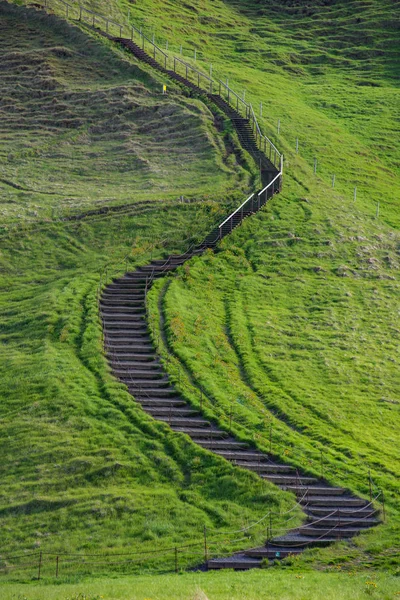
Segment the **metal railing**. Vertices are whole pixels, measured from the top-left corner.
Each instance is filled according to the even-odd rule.
[[[281,191],[283,167],[283,158],[282,155],[280,159],[281,163],[279,173],[259,192],[253,193],[234,211],[218,226],[219,232],[218,238],[221,239],[228,232],[232,231],[235,226],[242,221],[244,217],[258,211],[276,192]]]

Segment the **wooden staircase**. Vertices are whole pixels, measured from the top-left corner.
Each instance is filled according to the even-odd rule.
[[[199,96],[205,96],[229,118],[232,122],[238,135],[242,148],[249,152],[255,161],[261,173],[261,178],[264,185],[268,184],[277,174],[278,170],[265,154],[259,150],[249,119],[245,118],[219,95],[214,93],[205,91],[193,82],[185,78],[174,70],[166,69],[158,62],[130,39],[126,38],[118,38],[114,37],[113,40],[127,49],[140,60],[148,64],[191,91],[193,93]]]
[[[155,260],[115,280],[104,289],[100,302],[105,341],[105,351],[114,375],[124,383],[134,398],[150,416],[168,424],[174,431],[188,435],[195,443],[240,467],[254,472],[283,489],[294,493],[307,516],[305,524],[282,535],[268,540],[264,546],[250,549],[226,558],[211,559],[206,566],[210,569],[221,569],[225,568],[244,569],[259,567],[264,559],[277,559],[302,552],[305,548],[325,545],[344,539],[348,539],[362,531],[378,524],[377,512],[372,503],[356,496],[346,489],[330,485],[327,481],[301,473],[292,466],[278,462],[275,457],[248,446],[204,417],[199,410],[191,406],[174,388],[155,351],[147,326],[145,301],[147,290],[155,280],[178,268],[195,255],[201,255],[207,248],[212,248],[246,218],[261,208],[270,197],[267,193],[264,198],[253,199],[208,235],[200,245],[181,255],[172,255],[163,260]],[[112,38],[140,59],[200,96],[205,96],[231,120],[237,132],[242,147],[250,153],[261,168],[263,185],[270,183],[279,173],[275,166],[259,149],[248,119],[242,116],[218,94],[208,93],[192,82],[173,71],[163,67],[130,39]],[[280,189],[272,187],[271,195]]]
[[[116,279],[104,289],[100,303],[105,339],[105,351],[114,375],[125,384],[135,400],[140,403],[144,411],[155,419],[165,422],[176,432],[188,435],[195,443],[240,467],[254,472],[283,489],[294,493],[307,516],[307,522],[302,526],[289,531],[284,535],[270,539],[264,546],[243,551],[227,558],[216,558],[208,561],[207,568],[212,569],[234,568],[245,569],[260,567],[263,559],[277,559],[302,552],[305,548],[325,545],[344,539],[348,539],[362,531],[379,523],[376,510],[371,503],[354,495],[344,488],[331,486],[327,481],[302,473],[289,465],[281,463],[273,456],[248,446],[204,417],[198,409],[193,407],[176,391],[161,363],[153,346],[146,321],[145,299],[147,290],[152,282],[182,265],[193,256],[201,254],[208,248],[213,248],[220,238],[209,236],[199,246],[182,255],[172,255],[164,260],[156,260]]]

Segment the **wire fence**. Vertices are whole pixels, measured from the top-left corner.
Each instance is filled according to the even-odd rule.
[[[225,558],[239,551],[251,554],[255,549],[251,542],[260,543],[260,536],[264,536],[263,542],[269,558],[273,558],[275,553],[280,559],[283,549],[279,544],[279,537],[285,534],[290,529],[290,533],[299,533],[303,536],[302,541],[290,543],[282,554],[286,556],[303,550],[311,544],[303,538],[312,533],[313,546],[320,541],[340,541],[346,537],[346,527],[350,525],[361,529],[367,524],[379,501],[385,518],[385,510],[383,494],[380,490],[366,505],[351,511],[351,518],[345,509],[338,508],[319,518],[309,518],[307,524],[293,526],[293,521],[299,521],[298,508],[307,508],[309,490],[307,489],[291,508],[284,513],[269,510],[258,520],[246,526],[228,531],[212,531],[204,527],[202,536],[196,541],[190,543],[156,547],[151,549],[120,552],[87,552],[89,553],[38,550],[19,553],[0,552],[0,575],[19,578],[26,577],[33,579],[66,577],[74,575],[93,574],[111,570],[126,573],[144,572],[151,573],[179,571],[196,568],[206,569],[209,562],[216,558]]]

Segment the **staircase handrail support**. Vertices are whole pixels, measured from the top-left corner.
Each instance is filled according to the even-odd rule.
[[[262,133],[260,128],[253,108],[251,103],[249,104],[251,113],[256,127],[256,129],[260,137],[265,138],[270,145],[280,158],[281,158],[282,154],[281,153],[270,139]]]
[[[265,193],[271,185],[273,185],[278,178],[281,177],[282,173],[281,169],[280,171],[271,182],[270,182],[257,194],[259,198],[260,197],[261,197],[263,193]]]
[[[232,213],[219,225],[219,229],[221,229],[229,220],[229,219],[233,218],[233,217],[245,204],[252,199],[255,194],[256,193],[252,193],[236,210]]]
[[[255,196],[256,192],[254,192],[236,209],[218,226],[221,233],[222,227],[236,215],[247,203],[251,201],[254,196]],[[273,180],[266,185],[257,195],[259,201],[263,193],[267,194],[270,187],[274,185],[277,180],[282,176],[282,165],[279,173],[275,176]],[[282,155],[281,158],[282,159]]]
[[[164,60],[165,64],[168,58],[168,54],[161,49],[157,44],[148,37],[139,29],[135,26],[133,25],[128,26],[130,27],[132,32],[135,31],[145,40],[153,46],[155,50],[159,51],[164,57],[165,61]],[[133,39],[133,36],[131,36],[131,39]],[[121,27],[124,28],[123,24]]]

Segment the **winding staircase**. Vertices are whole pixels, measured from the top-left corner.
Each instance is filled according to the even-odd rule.
[[[208,569],[234,568],[247,569],[260,566],[263,559],[275,559],[302,552],[306,548],[325,545],[339,540],[348,539],[362,531],[379,523],[377,512],[372,503],[356,496],[346,489],[330,485],[327,481],[301,473],[292,466],[278,462],[273,456],[250,447],[205,418],[176,391],[162,365],[151,340],[146,319],[146,293],[153,282],[181,266],[188,260],[215,246],[248,216],[260,209],[270,197],[266,193],[261,202],[248,204],[211,232],[202,243],[182,255],[171,255],[138,268],[113,281],[101,293],[100,307],[103,324],[106,354],[113,373],[125,384],[135,400],[152,418],[165,422],[175,431],[189,436],[193,442],[242,468],[252,471],[283,489],[294,493],[307,516],[307,523],[279,537],[269,539],[265,546],[244,551],[229,557],[208,560]],[[278,171],[270,161],[258,148],[249,122],[219,96],[208,92],[208,99],[232,120],[242,145],[261,166],[263,183],[267,183],[276,178]],[[130,39],[112,38],[139,58],[197,94],[204,96],[205,92],[190,81],[162,67]],[[271,190],[271,195],[280,190],[278,185]]]

